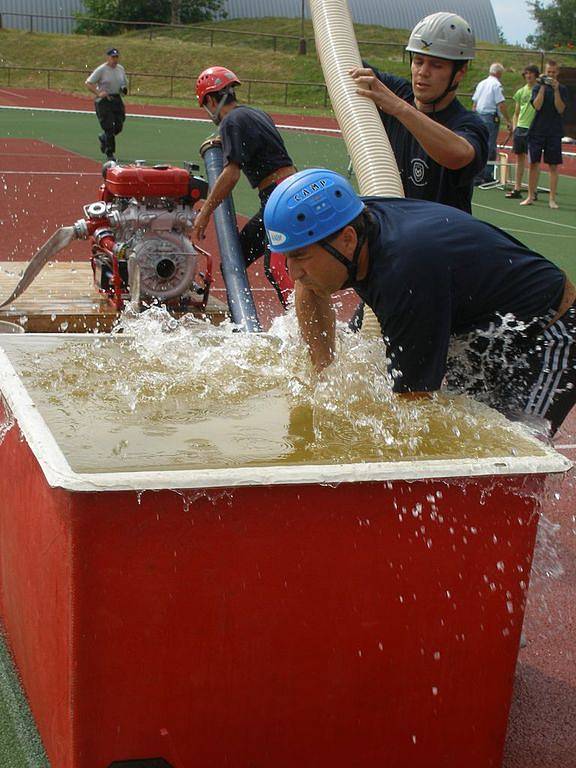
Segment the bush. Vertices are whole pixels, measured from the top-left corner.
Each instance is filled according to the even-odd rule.
[[[76,14],[77,21],[76,32],[82,34],[112,35],[130,27],[129,22],[174,23],[191,24],[214,19],[225,15],[222,9],[223,0],[85,0],[86,12]]]

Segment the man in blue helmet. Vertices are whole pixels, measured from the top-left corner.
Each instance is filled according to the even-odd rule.
[[[330,170],[312,169],[295,174],[275,188],[265,208],[264,221],[272,251],[285,254],[290,275],[295,282],[296,313],[315,368],[320,370],[332,362],[336,350],[335,315],[330,296],[343,288],[353,288],[377,315],[385,342],[394,392],[416,395],[439,390],[445,380],[452,388],[474,395],[511,417],[524,414],[549,420],[553,435],[576,402],[576,289],[554,264],[502,231],[452,207],[418,200],[386,198],[360,198],[344,178]]]
[[[366,66],[352,71],[351,75],[358,85],[358,93],[374,102],[379,110],[399,168],[406,197],[443,203],[470,213],[474,178],[484,167],[488,158],[488,130],[478,115],[464,108],[456,96],[456,90],[466,72],[468,63],[475,56],[475,38],[468,22],[454,13],[440,12],[425,17],[413,28],[406,49],[410,54],[411,68],[411,82]]]

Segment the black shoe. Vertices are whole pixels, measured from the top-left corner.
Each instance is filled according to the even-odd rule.
[[[509,199],[522,199],[522,194],[520,190],[513,189],[515,190],[510,191],[505,194],[505,197]]]

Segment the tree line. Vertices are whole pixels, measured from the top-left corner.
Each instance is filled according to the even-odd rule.
[[[144,21],[177,24],[191,24],[225,17],[224,0],[84,0],[86,10],[85,14],[78,14],[77,32],[107,35],[117,32],[117,27],[99,19],[115,19],[122,22]],[[536,33],[527,37],[527,43],[534,47],[548,50],[557,47],[576,48],[576,0],[549,0],[545,3],[541,0],[526,0],[529,11],[537,25]],[[501,42],[505,42],[500,29],[499,31]],[[87,20],[86,16],[91,17],[96,20]]]

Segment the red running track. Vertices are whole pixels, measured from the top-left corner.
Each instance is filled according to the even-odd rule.
[[[18,88],[0,88],[0,106],[8,106],[53,109],[69,109],[93,112],[93,105],[91,97],[58,92],[46,89]],[[277,124],[298,128],[310,128],[321,134],[323,129],[332,132],[340,128],[334,117],[272,113],[272,116]],[[196,119],[207,119],[205,111],[197,108],[134,104],[126,102],[127,111],[133,114],[181,117]],[[566,145],[563,165],[561,173],[576,176],[576,145]],[[509,135],[503,130],[499,135],[499,143],[502,144]],[[511,151],[507,151],[510,161],[515,162]]]
[[[559,498],[547,500],[545,514],[549,523],[541,526],[546,535],[537,551],[524,628],[528,643],[520,652],[503,768],[576,768],[576,528],[576,475],[571,471],[557,490]],[[94,162],[47,144],[22,140],[0,140],[0,221],[2,225],[0,260],[27,260],[57,227],[70,224],[82,216],[82,205],[97,199],[100,166]],[[258,263],[250,268],[250,278],[265,323],[279,311],[279,304]],[[576,419],[572,416],[556,438],[555,445],[570,458],[576,459]],[[81,260],[89,257],[87,242],[76,242],[60,258]],[[225,298],[218,266],[216,272],[216,295]],[[214,231],[210,228],[206,247],[216,254]]]
[[[82,111],[93,112],[93,99],[89,96],[81,96],[44,89],[10,88],[0,88],[0,107],[5,106],[54,109],[78,110]],[[206,120],[210,122],[205,111],[199,108],[135,104],[126,101],[126,110],[133,114],[178,117]],[[339,130],[338,124],[334,118],[320,116],[296,115],[291,115],[271,113],[276,123],[297,128],[310,127],[321,133],[323,128],[330,131]]]

